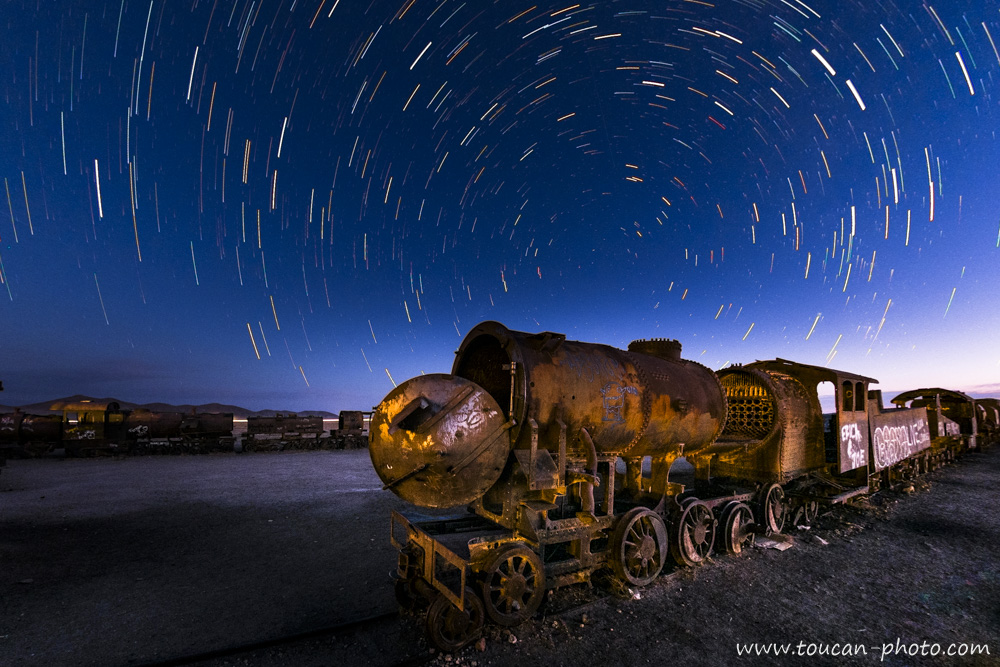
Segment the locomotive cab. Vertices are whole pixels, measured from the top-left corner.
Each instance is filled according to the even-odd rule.
[[[813,472],[862,480],[864,476],[854,472],[866,469],[870,442],[867,391],[874,379],[841,371],[777,359],[728,368],[717,373],[727,393],[729,415],[726,427],[712,450],[711,470],[713,475],[756,483],[785,483]],[[835,388],[835,412],[823,414],[817,389],[827,383]],[[701,467],[708,465],[703,459]]]

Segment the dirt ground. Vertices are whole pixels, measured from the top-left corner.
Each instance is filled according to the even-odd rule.
[[[261,648],[259,643],[393,610],[389,573],[396,556],[387,540],[389,508],[404,508],[389,492],[381,491],[364,451],[58,461],[13,461],[0,478],[0,665],[69,665],[194,664],[182,658],[255,643],[258,649],[195,662],[204,667],[230,665],[391,665],[422,662],[480,666],[608,664],[763,665],[1000,665],[1000,517],[997,512],[1000,454],[999,448],[926,476],[912,494],[882,493],[866,504],[830,511],[811,530],[792,533],[796,546],[785,551],[757,547],[738,557],[720,556],[701,568],[673,570],[635,594],[579,586],[554,593],[538,617],[510,631],[488,627],[484,642],[450,657],[430,653],[417,618],[388,616],[352,628]],[[986,645],[990,655],[964,656],[930,655],[936,651],[968,651],[967,644]],[[755,643],[761,651],[789,646],[787,655],[740,655],[740,647]]]
[[[0,476],[0,665],[120,665],[152,662],[307,631],[396,608],[386,574],[395,567],[395,555],[386,541],[389,509],[403,506],[390,492],[383,492],[365,450],[261,454],[10,461]]]

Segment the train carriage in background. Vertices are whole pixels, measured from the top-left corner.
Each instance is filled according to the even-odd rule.
[[[352,410],[339,411],[338,418],[338,426],[336,430],[331,431],[329,443],[331,449],[358,449],[368,446],[368,433],[366,425],[366,419],[371,413]]]
[[[185,415],[180,425],[181,441],[186,449],[193,453],[201,453],[213,451],[228,452],[233,452],[235,440],[233,434],[234,415],[230,413],[201,413],[193,411]]]
[[[0,448],[6,451],[10,456],[23,456],[32,457],[44,454],[50,450],[53,444],[61,440],[62,419],[61,415],[36,415],[21,412],[20,408],[15,408],[13,413],[0,414]]]
[[[981,450],[1000,442],[1000,400],[993,398],[981,398],[976,400],[977,412],[977,424],[979,431],[977,439],[977,447]]]
[[[937,440],[939,444],[935,449],[935,455],[944,460],[949,460],[964,451],[977,448],[979,430],[978,426],[976,401],[965,393],[939,388],[921,388],[901,393],[892,399],[892,403],[898,407],[927,408],[931,438]]]
[[[125,420],[126,414],[117,402],[88,401],[74,402],[61,402],[51,404],[50,410],[62,413],[62,445],[65,449],[66,456],[94,455],[97,451],[123,452],[128,450]]]
[[[197,413],[193,408],[190,413],[176,412],[159,412],[137,407],[126,415],[128,450],[140,453],[205,453],[215,451],[233,451],[233,413]]]
[[[122,409],[119,403],[112,401],[65,401],[52,404],[51,409],[59,414],[34,415],[22,412],[18,407],[11,413],[0,413],[0,457],[41,456],[55,449],[62,449],[67,456],[125,453],[148,454],[234,452],[234,417],[232,413],[212,413],[152,410],[145,408]],[[328,434],[324,429],[324,419],[318,416],[278,415],[274,417],[249,417],[249,437],[244,439],[243,452],[253,448],[271,450],[294,449],[353,449],[367,446],[367,412],[343,410],[338,417],[339,428]]]
[[[133,443],[134,449],[137,453],[167,453],[173,449],[173,442],[179,437],[181,424],[184,418],[184,414],[180,412],[156,412],[145,409],[135,409],[128,416],[127,432],[129,441]]]
[[[321,439],[325,431],[322,417],[300,416],[294,413],[284,414],[278,413],[273,416],[252,416],[247,418],[247,431],[242,444],[243,452],[258,451],[281,451],[287,449],[319,449],[322,444]]]

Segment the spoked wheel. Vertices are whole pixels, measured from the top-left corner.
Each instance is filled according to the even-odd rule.
[[[408,612],[414,612],[426,605],[426,599],[418,594],[413,588],[413,581],[405,579],[396,579],[394,583],[394,594],[397,602],[402,610]]]
[[[785,499],[784,493],[780,485],[774,483],[769,486],[760,501],[760,508],[761,526],[765,534],[780,533],[784,526],[786,516]]]
[[[612,536],[612,565],[616,575],[621,579],[637,586],[643,586],[649,584],[658,576],[664,565],[664,557],[668,542],[666,527],[661,517],[649,509],[638,507],[625,514],[619,521]]]
[[[492,559],[484,571],[483,598],[487,615],[497,624],[510,627],[518,624],[532,616],[541,604],[545,590],[545,579],[543,565],[538,555],[523,545],[516,545],[498,552]]]
[[[818,502],[810,499],[801,499],[794,507],[792,522],[793,526],[810,526],[815,520],[818,515]]]
[[[755,523],[752,512],[749,506],[741,502],[730,502],[722,513],[723,538],[726,552],[730,554],[740,554],[743,549],[752,545],[755,539]]]
[[[807,500],[804,505],[804,519],[806,525],[810,525],[815,521],[818,516],[819,508],[818,502],[814,500]]]
[[[472,588],[466,586],[464,605],[466,610],[462,611],[443,595],[438,595],[431,604],[426,619],[428,636],[439,649],[446,652],[456,652],[480,636],[485,620],[483,603]]]
[[[672,554],[676,562],[681,565],[693,566],[702,562],[706,559],[714,544],[716,521],[712,511],[704,502],[695,500],[684,504],[681,512],[673,528],[673,539],[670,546]]]

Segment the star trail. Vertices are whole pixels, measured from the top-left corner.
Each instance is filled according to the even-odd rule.
[[[1000,108],[993,94],[1000,83],[1000,2],[989,1],[616,0],[586,4],[409,0],[131,0],[10,1],[2,7],[0,158],[7,212],[0,214],[0,372],[7,405],[81,393],[136,401],[229,402],[255,409],[368,409],[400,379],[450,369],[452,353],[468,329],[483,319],[622,347],[633,338],[672,337],[684,343],[684,356],[714,368],[778,356],[879,377],[885,390],[934,385],[995,394],[1000,368],[995,332],[1000,328]]]

